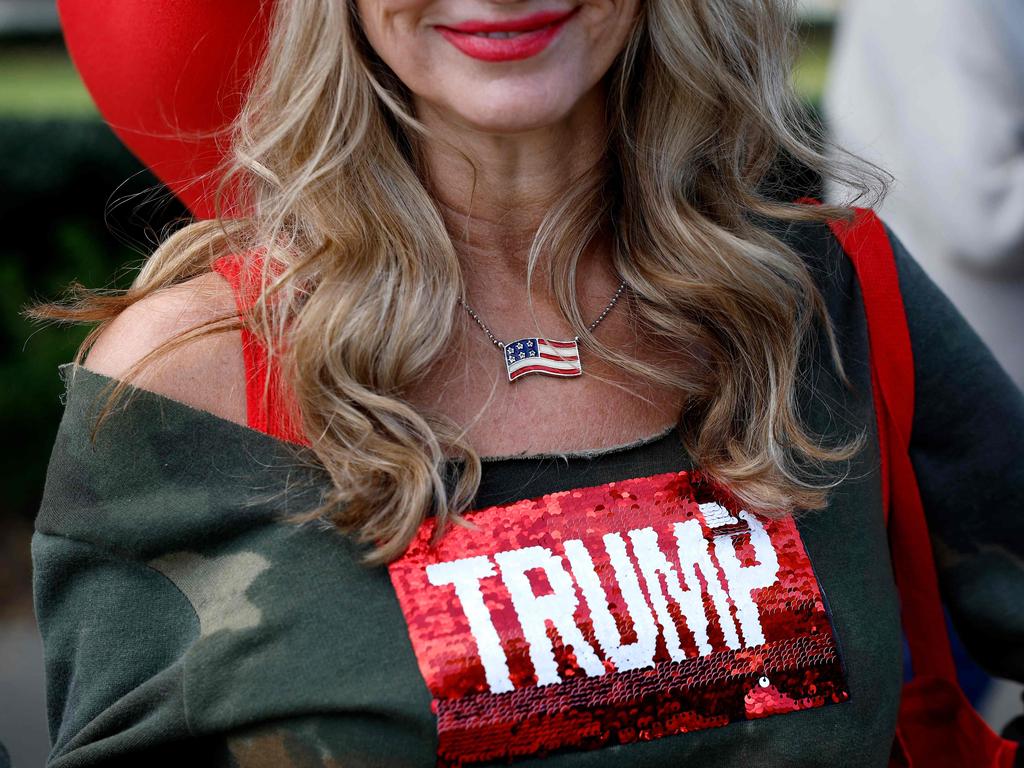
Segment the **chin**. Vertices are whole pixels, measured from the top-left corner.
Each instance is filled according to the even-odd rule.
[[[488,85],[468,85],[457,94],[459,100],[449,102],[449,108],[461,121],[479,131],[494,134],[527,132],[560,123],[571,113],[583,94],[575,94],[571,88],[558,88],[502,83],[493,83]]]
[[[481,132],[495,134],[509,134],[522,133],[543,128],[558,123],[565,115],[568,110],[531,108],[525,108],[520,104],[501,104],[499,105],[483,105],[479,108],[468,112],[464,109],[460,111],[460,116],[464,122]]]

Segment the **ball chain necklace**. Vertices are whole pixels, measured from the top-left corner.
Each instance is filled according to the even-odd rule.
[[[509,381],[513,382],[521,376],[533,373],[562,377],[578,376],[582,374],[582,364],[580,360],[578,347],[579,335],[569,341],[548,339],[535,337],[519,339],[511,342],[503,342],[496,337],[464,299],[460,296],[458,301],[463,305],[471,317],[482,329],[492,343],[503,351]],[[627,284],[622,281],[609,303],[597,318],[587,327],[591,333],[614,307]]]

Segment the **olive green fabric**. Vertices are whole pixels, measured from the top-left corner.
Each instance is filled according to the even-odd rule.
[[[436,722],[387,570],[360,565],[360,548],[322,523],[295,526],[280,516],[313,505],[328,482],[309,451],[141,389],[100,430],[94,444],[88,434],[109,378],[65,364],[66,408],[54,447],[33,541],[35,605],[44,642],[51,753],[47,766],[178,765],[201,766],[428,766],[436,759]],[[812,429],[834,438],[864,431],[868,439],[824,510],[804,514],[798,524],[834,624],[852,696],[844,703],[635,744],[519,762],[552,766],[884,766],[890,750],[902,671],[898,610],[883,522],[863,308],[851,267],[825,226],[800,224],[784,233],[805,254],[826,296],[853,389],[844,388],[831,368],[823,335],[808,353],[802,375],[801,408]],[[1024,400],[978,339],[895,241],[908,308],[919,384],[913,455],[943,569],[942,584],[956,622],[980,662],[996,673],[1024,680],[1024,470]],[[692,467],[673,431],[617,450],[486,461],[477,507],[579,487]]]

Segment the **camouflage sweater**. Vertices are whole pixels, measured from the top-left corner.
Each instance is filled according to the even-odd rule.
[[[33,540],[35,606],[44,642],[52,766],[409,766],[505,763],[575,767],[623,765],[883,766],[890,753],[902,674],[898,607],[883,522],[864,312],[851,266],[825,226],[799,225],[788,230],[823,289],[853,388],[845,388],[833,374],[822,335],[810,349],[799,402],[809,427],[833,439],[865,431],[868,439],[823,511],[776,519],[751,514],[695,468],[674,431],[625,446],[592,452],[489,459],[470,521],[431,547],[429,519],[404,557],[387,567],[363,567],[360,547],[327,526],[284,522],[280,515],[312,505],[328,481],[307,449],[141,389],[89,442],[97,396],[109,379],[79,366],[60,366],[68,390]],[[995,675],[1024,680],[1024,399],[978,338],[893,237],[915,354],[917,399],[912,446],[947,606],[971,654]]]

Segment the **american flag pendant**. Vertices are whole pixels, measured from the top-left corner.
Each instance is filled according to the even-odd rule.
[[[510,382],[530,373],[538,373],[562,377],[581,376],[582,369],[576,340],[564,341],[549,340],[541,338],[524,338],[505,344],[504,349],[506,366]]]

